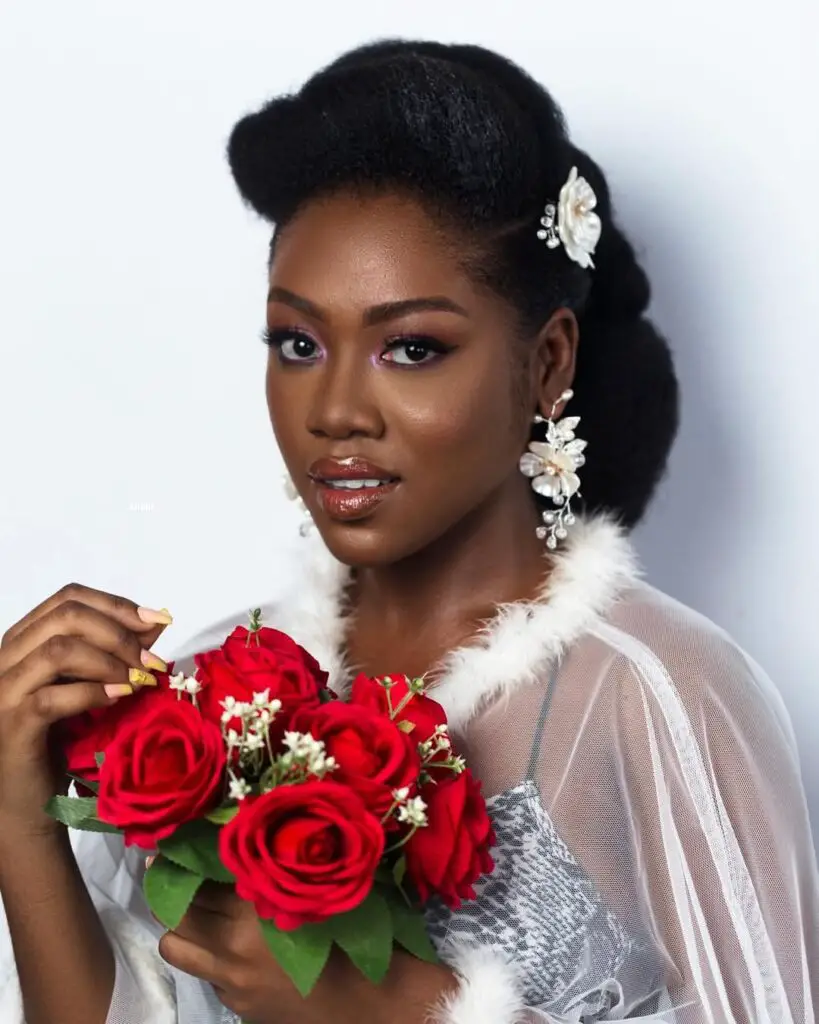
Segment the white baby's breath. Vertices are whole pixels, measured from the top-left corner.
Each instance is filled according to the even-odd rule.
[[[425,826],[427,823],[427,817],[426,813],[427,805],[421,797],[414,797],[398,808],[398,818],[402,823],[406,823],[416,828]]]
[[[244,779],[235,777],[230,779],[229,786],[229,791],[228,795],[231,800],[242,801],[251,791],[251,787]]]

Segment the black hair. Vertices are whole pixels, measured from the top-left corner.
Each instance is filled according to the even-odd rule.
[[[599,167],[570,141],[563,114],[548,92],[516,64],[479,46],[388,40],[354,48],[314,75],[297,93],[277,98],[235,124],[227,148],[235,183],[245,201],[280,231],[307,201],[348,187],[405,190],[465,234],[469,271],[513,305],[525,332],[537,331],[560,305],[574,309],[582,331],[571,414],[583,417],[580,433],[589,443],[582,478],[582,506],[589,511],[608,511],[630,529],[640,521],[663,474],[678,425],[678,388],[669,347],[644,314],[650,301],[650,284],[627,239],[615,222],[606,180]],[[551,250],[536,236],[546,201],[557,197],[573,166],[593,186],[603,227],[591,270],[584,270],[559,247]]]

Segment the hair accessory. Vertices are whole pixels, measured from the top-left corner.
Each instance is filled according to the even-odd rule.
[[[578,168],[572,167],[569,177],[561,189],[558,202],[551,201],[546,205],[540,222],[542,226],[537,233],[538,238],[545,241],[548,248],[555,249],[562,243],[568,256],[585,269],[594,267],[592,256],[599,241],[602,229],[600,217],[593,212],[597,204],[596,195],[586,179],[578,176]]]
[[[547,423],[546,442],[532,441],[519,462],[520,471],[531,480],[531,486],[538,495],[550,499],[556,507],[555,511],[544,511],[542,515],[543,523],[536,532],[539,539],[545,539],[548,548],[553,551],[568,535],[568,529],[577,521],[570,505],[572,498],[579,495],[581,481],[576,471],[584,465],[587,442],[576,437],[574,432],[581,417],[567,417],[555,422],[555,414],[559,405],[573,398],[573,392],[567,389],[553,406],[548,419],[538,414],[534,418],[534,424]]]
[[[286,497],[297,505],[302,513],[303,517],[302,521],[299,527],[299,534],[303,537],[307,535],[314,523],[311,515],[306,505],[297,490],[289,474],[285,473],[282,478],[282,483]]]

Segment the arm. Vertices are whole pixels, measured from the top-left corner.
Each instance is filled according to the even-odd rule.
[[[105,1024],[114,985],[114,959],[110,944],[78,870],[66,830],[59,826],[24,839],[0,823],[0,882],[21,989],[24,994],[25,1019],[28,1024]]]

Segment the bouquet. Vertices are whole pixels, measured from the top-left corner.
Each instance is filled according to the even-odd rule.
[[[425,927],[423,907],[434,898],[453,908],[475,897],[474,883],[494,867],[489,851],[496,840],[479,784],[451,744],[444,709],[426,694],[423,680],[403,676],[357,677],[344,701],[327,688],[328,677],[313,657],[286,634],[263,626],[258,608],[251,615],[249,628],[238,626],[220,647],[194,655],[194,673],[155,673],[157,683],[106,709],[94,710],[64,723],[65,768],[79,795],[53,797],[47,809],[57,820],[77,829],[120,833],[126,842],[157,854],[144,877],[144,892],[152,913],[170,931],[177,927],[204,881],[234,886],[238,897],[253,903],[269,950],[303,995],[307,995],[321,975],[335,943],[373,983],[385,978],[395,943],[420,958],[436,961]]]

